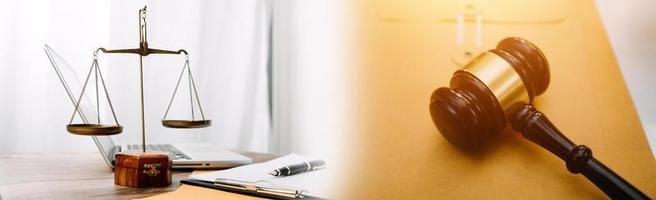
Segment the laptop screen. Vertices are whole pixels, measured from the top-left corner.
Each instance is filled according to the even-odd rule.
[[[44,45],[44,50],[60,82],[66,93],[66,97],[70,100],[73,109],[77,103],[76,94],[80,94],[82,86],[81,82],[73,68],[63,57],[47,45]],[[108,165],[113,166],[111,162],[113,158],[112,148],[115,146],[113,141],[110,136],[94,136],[92,137],[104,159]],[[85,123],[89,123],[89,120],[95,119],[97,114],[93,108],[90,99],[87,97],[81,99],[78,112],[81,120]]]
[[[114,154],[116,153],[113,148],[115,147],[115,145],[111,137],[112,136],[93,136],[94,141],[96,144],[98,148],[108,165],[113,166],[112,162]]]

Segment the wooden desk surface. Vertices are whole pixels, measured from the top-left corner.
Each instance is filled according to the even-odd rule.
[[[189,176],[192,171],[173,171],[173,183],[167,188],[131,188],[114,185],[113,172],[96,152],[88,153],[42,154],[28,154],[0,155],[0,195],[2,200],[21,199],[130,199],[150,196],[174,190],[180,185],[179,181]],[[262,162],[276,157],[274,155],[257,153],[242,152],[243,155],[250,157],[256,162]]]

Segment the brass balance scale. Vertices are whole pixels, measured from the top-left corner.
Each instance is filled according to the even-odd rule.
[[[140,84],[142,149],[142,153],[120,153],[116,155],[115,184],[133,187],[169,186],[171,182],[171,163],[166,153],[156,152],[146,152],[144,106],[143,57],[153,54],[176,54],[185,56],[185,62],[170,100],[165,113],[161,121],[164,127],[184,129],[197,128],[203,128],[211,126],[211,120],[206,118],[201,105],[189,63],[189,55],[185,49],[176,50],[178,51],[149,48],[147,40],[146,7],[139,10],[139,47],[132,49],[111,49],[99,48],[94,51],[92,64],[85,81],[80,94],[75,104],[75,109],[67,127],[67,131],[73,134],[87,136],[108,136],[122,133],[123,129],[118,120],[107,90],[105,81],[98,63],[98,52],[110,54],[139,54]],[[167,118],[182,79],[187,72],[189,84],[189,92],[191,108],[191,119],[181,120],[172,120]],[[96,123],[90,123],[88,119],[81,123],[73,123],[76,115],[85,118],[80,110],[80,105],[92,73],[95,77],[95,89],[97,116]],[[100,116],[100,99],[99,89],[101,85],[113,117],[114,124],[102,124]],[[200,112],[200,119],[197,119],[194,109],[194,98]]]

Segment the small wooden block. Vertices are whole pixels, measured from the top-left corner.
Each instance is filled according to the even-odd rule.
[[[120,152],[115,155],[115,184],[118,185],[136,188],[153,187],[166,187],[171,184],[172,172],[172,163],[167,153],[163,152]]]

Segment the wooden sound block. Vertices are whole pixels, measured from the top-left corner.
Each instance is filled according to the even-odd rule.
[[[166,187],[171,184],[172,172],[172,163],[167,153],[163,152],[120,152],[115,155],[115,184],[118,185],[136,188],[155,187]]]

